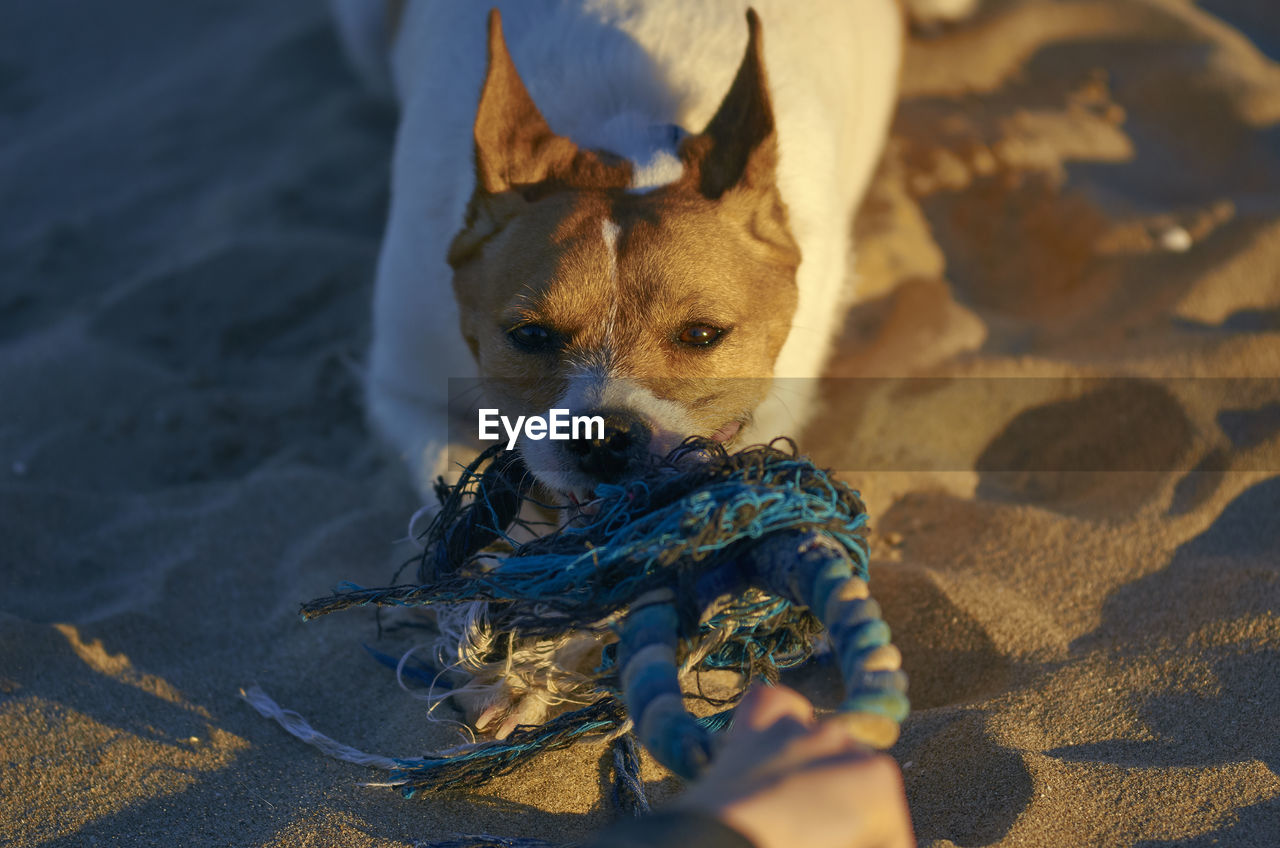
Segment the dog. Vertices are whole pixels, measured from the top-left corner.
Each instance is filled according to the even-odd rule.
[[[549,499],[561,503],[588,502],[596,486],[617,480],[696,434],[732,446],[800,432],[816,401],[813,389],[853,297],[850,241],[854,215],[881,153],[896,95],[903,22],[896,0],[714,0],[509,0],[486,5],[438,0],[333,0],[341,36],[353,63],[373,87],[394,96],[401,114],[393,155],[389,217],[377,269],[366,391],[369,420],[401,457],[424,495],[475,448],[450,396],[450,380],[479,380],[481,399],[467,398],[466,411],[484,405],[516,418],[563,410],[600,420],[596,433],[557,441],[523,432],[514,443]],[[511,709],[501,731],[538,718],[537,708]],[[971,0],[917,0],[931,11]]]

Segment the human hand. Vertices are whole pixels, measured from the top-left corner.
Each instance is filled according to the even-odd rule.
[[[897,762],[851,738],[837,721],[815,721],[813,705],[792,688],[760,686],[745,695],[722,749],[705,775],[674,805],[712,815],[749,838],[759,848],[910,848],[915,844]]]

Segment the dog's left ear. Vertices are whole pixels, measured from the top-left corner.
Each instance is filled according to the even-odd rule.
[[[696,176],[698,190],[707,198],[718,199],[733,188],[768,189],[774,187],[778,154],[776,129],[764,64],[761,24],[755,9],[748,9],[746,16],[749,36],[746,51],[729,91],[703,132],[686,140],[681,151],[687,170]]]
[[[506,43],[498,10],[491,10],[488,21],[488,65],[474,125],[474,146],[476,186],[462,231],[454,239],[447,259],[455,267],[472,257],[483,243],[526,207],[529,202],[556,191],[575,188],[606,188],[626,186],[630,178],[630,168],[622,163],[604,161],[598,152],[580,149],[572,140],[553,132],[533,100],[516,69]]]
[[[540,183],[570,168],[579,152],[578,146],[570,140],[553,132],[537,107],[514,66],[505,41],[499,11],[493,8],[488,19],[488,67],[474,124],[475,164],[478,190],[493,194]]]

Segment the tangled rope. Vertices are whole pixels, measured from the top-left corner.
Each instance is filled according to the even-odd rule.
[[[866,513],[857,493],[795,452],[794,446],[756,446],[732,454],[706,440],[691,440],[644,476],[597,489],[597,500],[553,531],[520,542],[511,534],[530,495],[530,475],[514,452],[492,448],[467,467],[456,487],[439,486],[442,508],[428,529],[415,583],[373,588],[344,584],[337,593],[302,605],[304,620],[360,605],[453,608],[485,601],[484,626],[513,637],[485,645],[480,662],[513,664],[511,647],[522,640],[562,638],[567,632],[586,633],[607,644],[594,671],[577,677],[573,694],[584,705],[540,724],[518,727],[506,740],[477,742],[436,756],[371,763],[390,772],[387,782],[405,793],[473,786],[518,767],[538,752],[560,748],[592,736],[612,736],[617,806],[635,814],[647,810],[632,731],[658,761],[686,779],[697,776],[714,754],[713,735],[732,721],[732,708],[696,719],[683,708],[680,673],[728,669],[740,673],[743,688],[757,676],[776,682],[779,670],[808,660],[825,629],[847,686],[840,712],[853,733],[878,748],[891,746],[908,709],[900,657],[867,587]]]

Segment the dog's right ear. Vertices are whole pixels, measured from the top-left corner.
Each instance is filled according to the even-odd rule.
[[[500,13],[494,8],[488,17],[488,65],[474,125],[474,145],[476,188],[469,205],[463,230],[454,239],[447,258],[454,268],[472,256],[484,241],[497,232],[529,202],[554,191],[570,188],[603,188],[626,185],[631,177],[628,168],[604,162],[596,152],[581,150],[572,140],[554,133],[541,114],[515,68],[504,37]]]
[[[746,15],[748,30],[748,44],[730,89],[716,112],[702,133],[684,140],[682,155],[690,175],[696,177],[699,190],[707,197],[716,199],[737,188],[769,191],[775,186],[778,151],[776,127],[764,61],[762,26],[755,9],[748,8]]]

